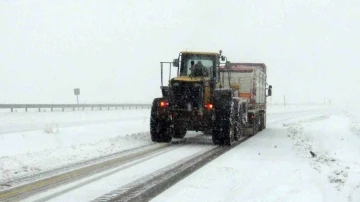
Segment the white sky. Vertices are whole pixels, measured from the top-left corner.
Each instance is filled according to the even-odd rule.
[[[175,1],[165,0],[113,0],[106,1],[84,0],[18,1],[2,0],[0,4],[0,103],[75,103],[73,88],[81,88],[80,103],[118,103],[127,102],[150,103],[154,97],[160,96],[160,61],[172,61],[181,50],[223,51],[231,62],[264,62],[268,67],[268,83],[273,84],[273,93],[272,102],[282,102],[284,94],[289,102],[323,102],[324,97],[331,99],[333,103],[354,100],[360,101],[358,58],[360,51],[360,1],[308,1],[302,0],[296,1],[230,0],[224,1],[205,0],[191,1],[179,0]]]

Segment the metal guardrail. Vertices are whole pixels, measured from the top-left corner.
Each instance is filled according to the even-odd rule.
[[[62,111],[65,111],[65,109],[71,109],[75,112],[75,109],[83,110],[87,108],[91,108],[91,110],[98,109],[102,110],[106,108],[106,109],[110,110],[111,108],[116,109],[133,109],[131,108],[140,109],[149,109],[151,108],[151,104],[78,104],[80,105],[74,104],[0,104],[0,109],[10,109],[12,113],[15,109],[23,109],[28,112],[28,109],[38,109],[39,112],[41,112],[41,109],[51,109],[52,112],[55,109],[62,109]],[[284,104],[278,103],[268,103],[268,106],[280,106]],[[310,105],[308,104],[286,104],[289,105]],[[312,105],[325,105],[323,104],[309,104]]]
[[[110,111],[110,108],[121,109],[129,108],[142,109],[150,108],[152,106],[149,104],[78,104],[80,105],[74,104],[0,104],[0,109],[10,109],[12,113],[15,109],[25,109],[25,111],[28,111],[28,109],[38,109],[40,113],[41,109],[51,109],[52,112],[55,109],[62,109],[62,111],[69,108],[74,110],[75,112],[75,109],[80,109],[84,110],[86,108],[91,108],[91,110],[98,109],[102,110],[102,109],[106,108]]]

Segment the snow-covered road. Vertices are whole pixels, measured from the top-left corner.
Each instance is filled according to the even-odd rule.
[[[343,111],[342,107],[332,108],[321,106],[293,106],[284,108],[283,106],[270,106],[267,118],[267,129],[226,153],[205,166],[156,197],[152,201],[355,201],[360,201],[360,126],[356,113],[349,114]],[[124,150],[151,144],[148,132],[149,122],[149,110],[121,110],[117,111],[91,112],[74,112],[73,119],[70,113],[61,116],[61,112],[26,115],[32,122],[21,116],[22,113],[7,113],[12,121],[6,121],[5,115],[0,115],[0,126],[8,133],[0,134],[0,148],[5,148],[0,151],[0,184],[12,179],[34,174],[67,165],[71,163],[79,162],[107,155]],[[88,201],[128,183],[143,175],[148,174],[159,169],[169,162],[177,161],[176,156],[181,159],[185,151],[175,150],[167,157],[158,157],[145,167],[137,166],[130,173],[141,173],[131,177],[129,173],[123,171],[63,195],[50,198],[59,201]],[[50,120],[54,123],[63,123],[55,133],[45,133],[44,126]],[[16,126],[16,115],[19,120],[17,124],[24,132],[13,133]],[[194,150],[201,148],[206,149],[208,145],[201,144],[195,145]],[[311,158],[310,151],[315,153],[317,157]],[[197,133],[188,133],[191,137]],[[149,165],[151,169],[146,170]],[[50,115],[52,119],[47,119]]]
[[[43,201],[51,199],[51,201],[71,201],[77,198],[81,199],[83,201],[90,201],[99,197],[142,177],[155,172],[158,170],[198,153],[203,153],[215,147],[212,145],[176,145],[170,149],[150,158],[142,159],[136,163],[131,162],[130,164],[126,164],[115,168],[102,173],[97,174],[85,179],[74,182],[29,198],[24,201]]]

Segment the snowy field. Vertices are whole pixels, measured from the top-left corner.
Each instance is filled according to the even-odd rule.
[[[269,106],[267,121],[267,129],[216,159],[166,191],[152,201],[354,201],[360,201],[360,125],[358,117],[360,110],[356,111],[353,106],[340,107],[320,106]],[[10,179],[37,173],[63,166],[72,163],[79,162],[144,145],[152,144],[149,135],[149,108],[139,110],[126,110],[63,112],[0,112],[0,184]],[[310,151],[314,152],[316,156],[312,158]]]

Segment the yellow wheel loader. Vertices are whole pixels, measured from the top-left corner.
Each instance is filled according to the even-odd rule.
[[[241,127],[242,111],[242,104],[239,95],[240,84],[231,83],[231,79],[224,79],[220,74],[228,74],[228,78],[230,78],[231,71],[224,72],[220,72],[220,66],[225,68],[230,68],[230,63],[225,56],[222,55],[222,51],[218,52],[198,52],[182,51],[177,58],[170,62],[160,62],[161,66],[161,85],[162,97],[154,99],[152,105],[151,112],[150,131],[152,142],[169,142],[174,138],[184,138],[187,131],[201,131],[211,135],[213,144],[218,145],[231,145],[240,138],[244,134]],[[163,76],[164,69],[166,66],[171,69],[176,69],[176,76],[172,79],[170,75],[166,85],[164,85]]]

